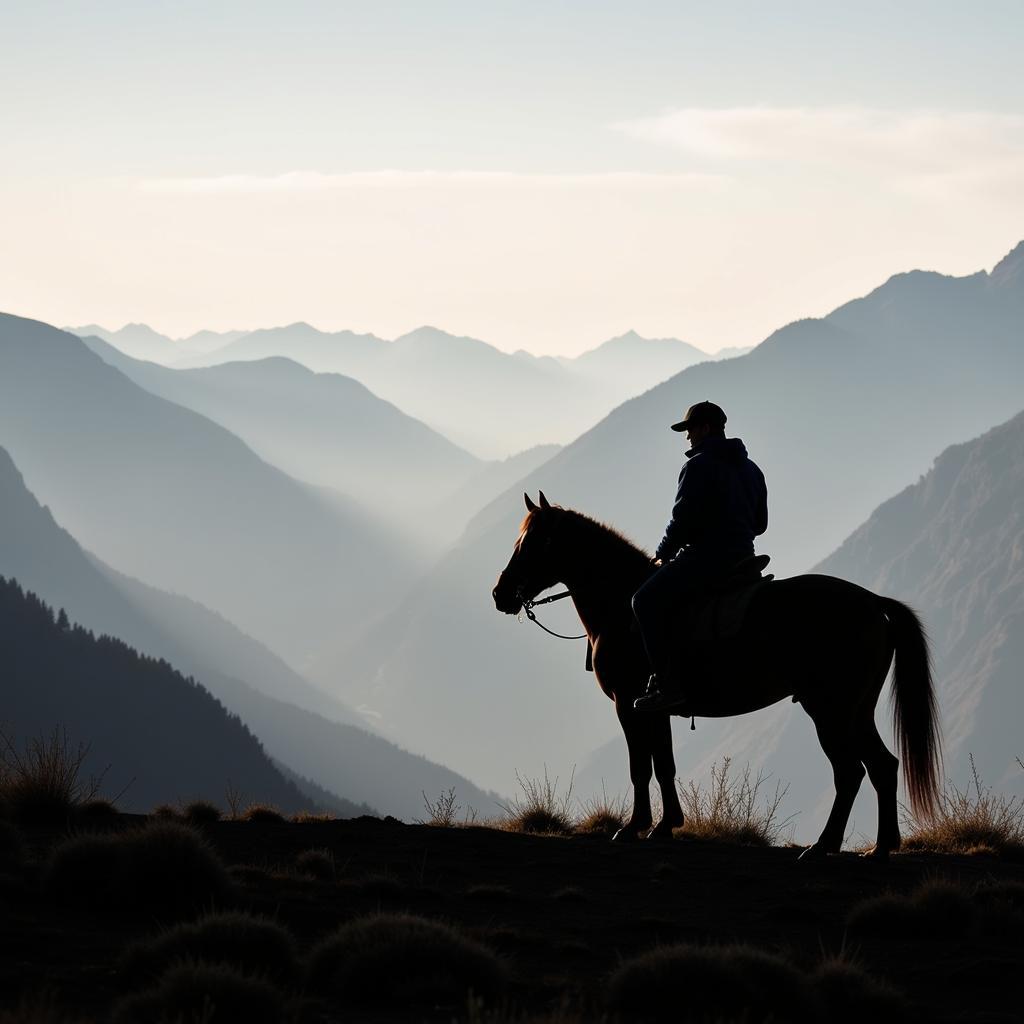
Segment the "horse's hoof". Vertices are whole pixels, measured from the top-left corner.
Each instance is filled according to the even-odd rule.
[[[673,840],[673,834],[672,827],[660,824],[649,831],[646,836],[647,841],[664,842]]]
[[[817,844],[813,844],[802,851],[798,858],[799,862],[810,863],[823,862],[833,852],[837,852]]]
[[[639,830],[631,826],[627,825],[615,832],[612,838],[612,842],[627,843],[639,842],[640,839]]]
[[[862,854],[863,858],[879,862],[887,862],[892,851],[890,848],[876,845]]]

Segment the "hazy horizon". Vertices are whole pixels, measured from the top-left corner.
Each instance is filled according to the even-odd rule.
[[[717,10],[654,2],[617,9],[524,4],[503,12],[458,2],[368,9],[306,1],[286,9],[264,3],[185,4],[162,10],[116,2],[85,12],[43,3],[0,12],[7,49],[0,84],[19,100],[5,114],[0,212],[12,244],[0,252],[0,307],[54,324],[145,322],[173,337],[297,322],[393,338],[425,323],[505,349],[571,356],[632,328],[645,337],[675,337],[709,351],[754,344],[792,319],[819,315],[910,267],[961,275],[985,266],[1024,236],[1024,84],[1018,71],[1024,12],[1013,4],[987,4],[983,11],[918,3],[845,7],[792,3],[784,15],[748,3]]]

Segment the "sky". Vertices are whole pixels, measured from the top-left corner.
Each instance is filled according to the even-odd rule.
[[[349,329],[391,338],[426,323],[513,350],[572,355],[631,329],[650,337],[679,337],[708,350],[755,343],[794,318],[820,315],[902,271],[919,268],[960,275],[990,268],[1024,236],[1024,6],[1018,2],[719,3],[390,2],[53,2],[0,4],[0,309],[62,325],[147,323],[171,336],[308,321],[325,330]]]

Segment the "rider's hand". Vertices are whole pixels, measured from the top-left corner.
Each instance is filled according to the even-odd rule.
[[[663,564],[663,560],[660,558],[652,559],[652,565],[657,568],[660,568]]]

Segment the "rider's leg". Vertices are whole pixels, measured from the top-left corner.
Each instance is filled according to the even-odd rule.
[[[694,589],[695,585],[703,575],[701,560],[692,552],[684,550],[675,558],[661,566],[636,592],[632,601],[633,612],[639,626],[652,671],[664,681],[668,679],[667,671],[673,659],[673,644],[676,639],[672,626],[680,605]]]

